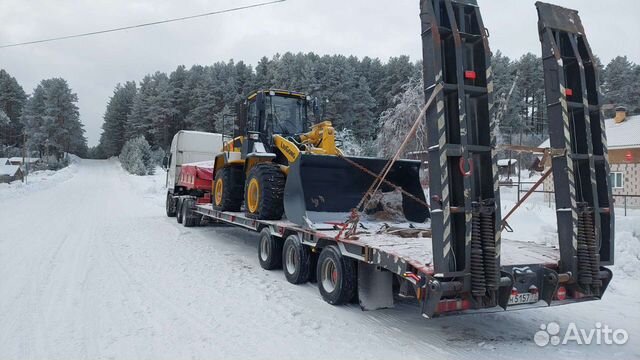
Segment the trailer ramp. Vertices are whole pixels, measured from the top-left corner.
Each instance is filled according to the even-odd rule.
[[[601,265],[613,265],[614,243],[614,211],[611,188],[609,181],[609,168],[604,118],[601,109],[597,63],[589,46],[584,29],[577,11],[537,1],[539,32],[542,50],[550,141],[554,156],[552,161],[559,243],[561,257],[560,272],[569,276],[568,292],[578,292],[590,296],[601,297],[612,277],[611,271]]]
[[[429,166],[433,240],[433,263],[437,277],[442,279],[440,286],[452,286],[472,294],[472,302],[479,308],[501,305],[506,308],[509,292],[500,292],[500,288],[511,289],[511,280],[508,274],[500,274],[501,251],[500,204],[495,131],[496,124],[493,115],[493,92],[491,55],[488,44],[488,33],[483,24],[476,0],[421,0],[421,10],[425,98],[429,98],[436,85],[442,84],[444,89],[437,97],[437,106],[428,110],[426,117],[429,151]],[[426,317],[434,309],[424,309]]]

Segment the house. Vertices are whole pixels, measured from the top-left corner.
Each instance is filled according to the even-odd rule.
[[[24,176],[22,170],[19,165],[0,165],[0,183],[8,183],[17,180],[23,180]]]
[[[9,165],[10,163],[9,164],[9,159],[7,158],[0,158],[0,165]]]
[[[624,206],[625,202],[628,207],[640,208],[640,115],[632,116],[627,116],[626,109],[622,107],[618,107],[614,118],[605,120],[606,132],[608,148],[608,155],[610,166],[610,181],[615,201],[618,207]],[[553,181],[551,176],[544,181],[544,190],[553,191]],[[549,139],[539,147],[549,148]]]

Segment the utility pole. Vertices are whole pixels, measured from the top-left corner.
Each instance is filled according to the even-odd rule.
[[[25,171],[23,178],[23,182],[27,185],[28,169],[28,162],[26,161],[27,151],[26,147],[27,145],[27,136],[25,131],[23,134],[23,149],[22,153],[23,153],[22,159],[22,163],[24,167]]]

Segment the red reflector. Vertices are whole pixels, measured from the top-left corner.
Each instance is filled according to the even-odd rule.
[[[517,288],[513,287],[511,293],[512,296],[514,296],[518,294],[518,292]]]
[[[566,298],[566,289],[564,286],[560,286],[557,290],[556,294],[556,298],[559,300],[565,300]]]
[[[471,80],[475,80],[477,77],[476,72],[474,71],[465,71],[464,73],[464,77],[467,79]]]
[[[536,294],[538,293],[538,289],[535,285],[531,285],[529,288],[529,292],[532,294]]]
[[[461,299],[445,299],[438,302],[437,313],[443,313],[457,311],[466,310],[471,309],[472,305],[471,300]]]
[[[573,90],[568,88],[565,91],[566,96],[573,96]]]

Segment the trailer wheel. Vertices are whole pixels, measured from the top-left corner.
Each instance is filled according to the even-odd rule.
[[[193,227],[199,225],[201,220],[201,215],[193,213],[193,209],[195,205],[195,200],[191,199],[187,199],[183,201],[182,208],[183,227]]]
[[[262,163],[256,165],[250,170],[246,180],[245,191],[245,201],[246,215],[251,218],[266,220],[277,220],[281,219],[284,211],[283,199],[284,195],[285,177],[277,164],[267,163]]]
[[[174,217],[177,215],[176,202],[174,198],[171,193],[167,192],[166,203],[166,213],[168,217]]]
[[[183,201],[184,203],[183,198],[181,198],[181,197],[177,199],[177,203],[176,208],[177,206],[177,212],[176,219],[179,224],[183,223],[183,215],[182,211]]]
[[[301,243],[297,235],[290,235],[284,243],[282,254],[283,269],[287,281],[293,284],[301,284],[305,283],[309,280],[311,272],[311,252],[309,248]]]
[[[261,267],[266,270],[272,270],[280,268],[282,265],[282,240],[273,236],[268,228],[264,228],[260,233],[260,238],[258,246],[258,256]]]
[[[350,301],[356,296],[357,288],[357,280],[356,265],[355,261],[342,256],[339,250],[334,244],[323,249],[319,257],[317,267],[317,278],[319,290],[324,300],[333,305],[341,305]]]
[[[243,199],[244,174],[242,166],[228,166],[217,171],[215,177],[213,185],[212,203],[215,210],[224,211],[240,211]]]

